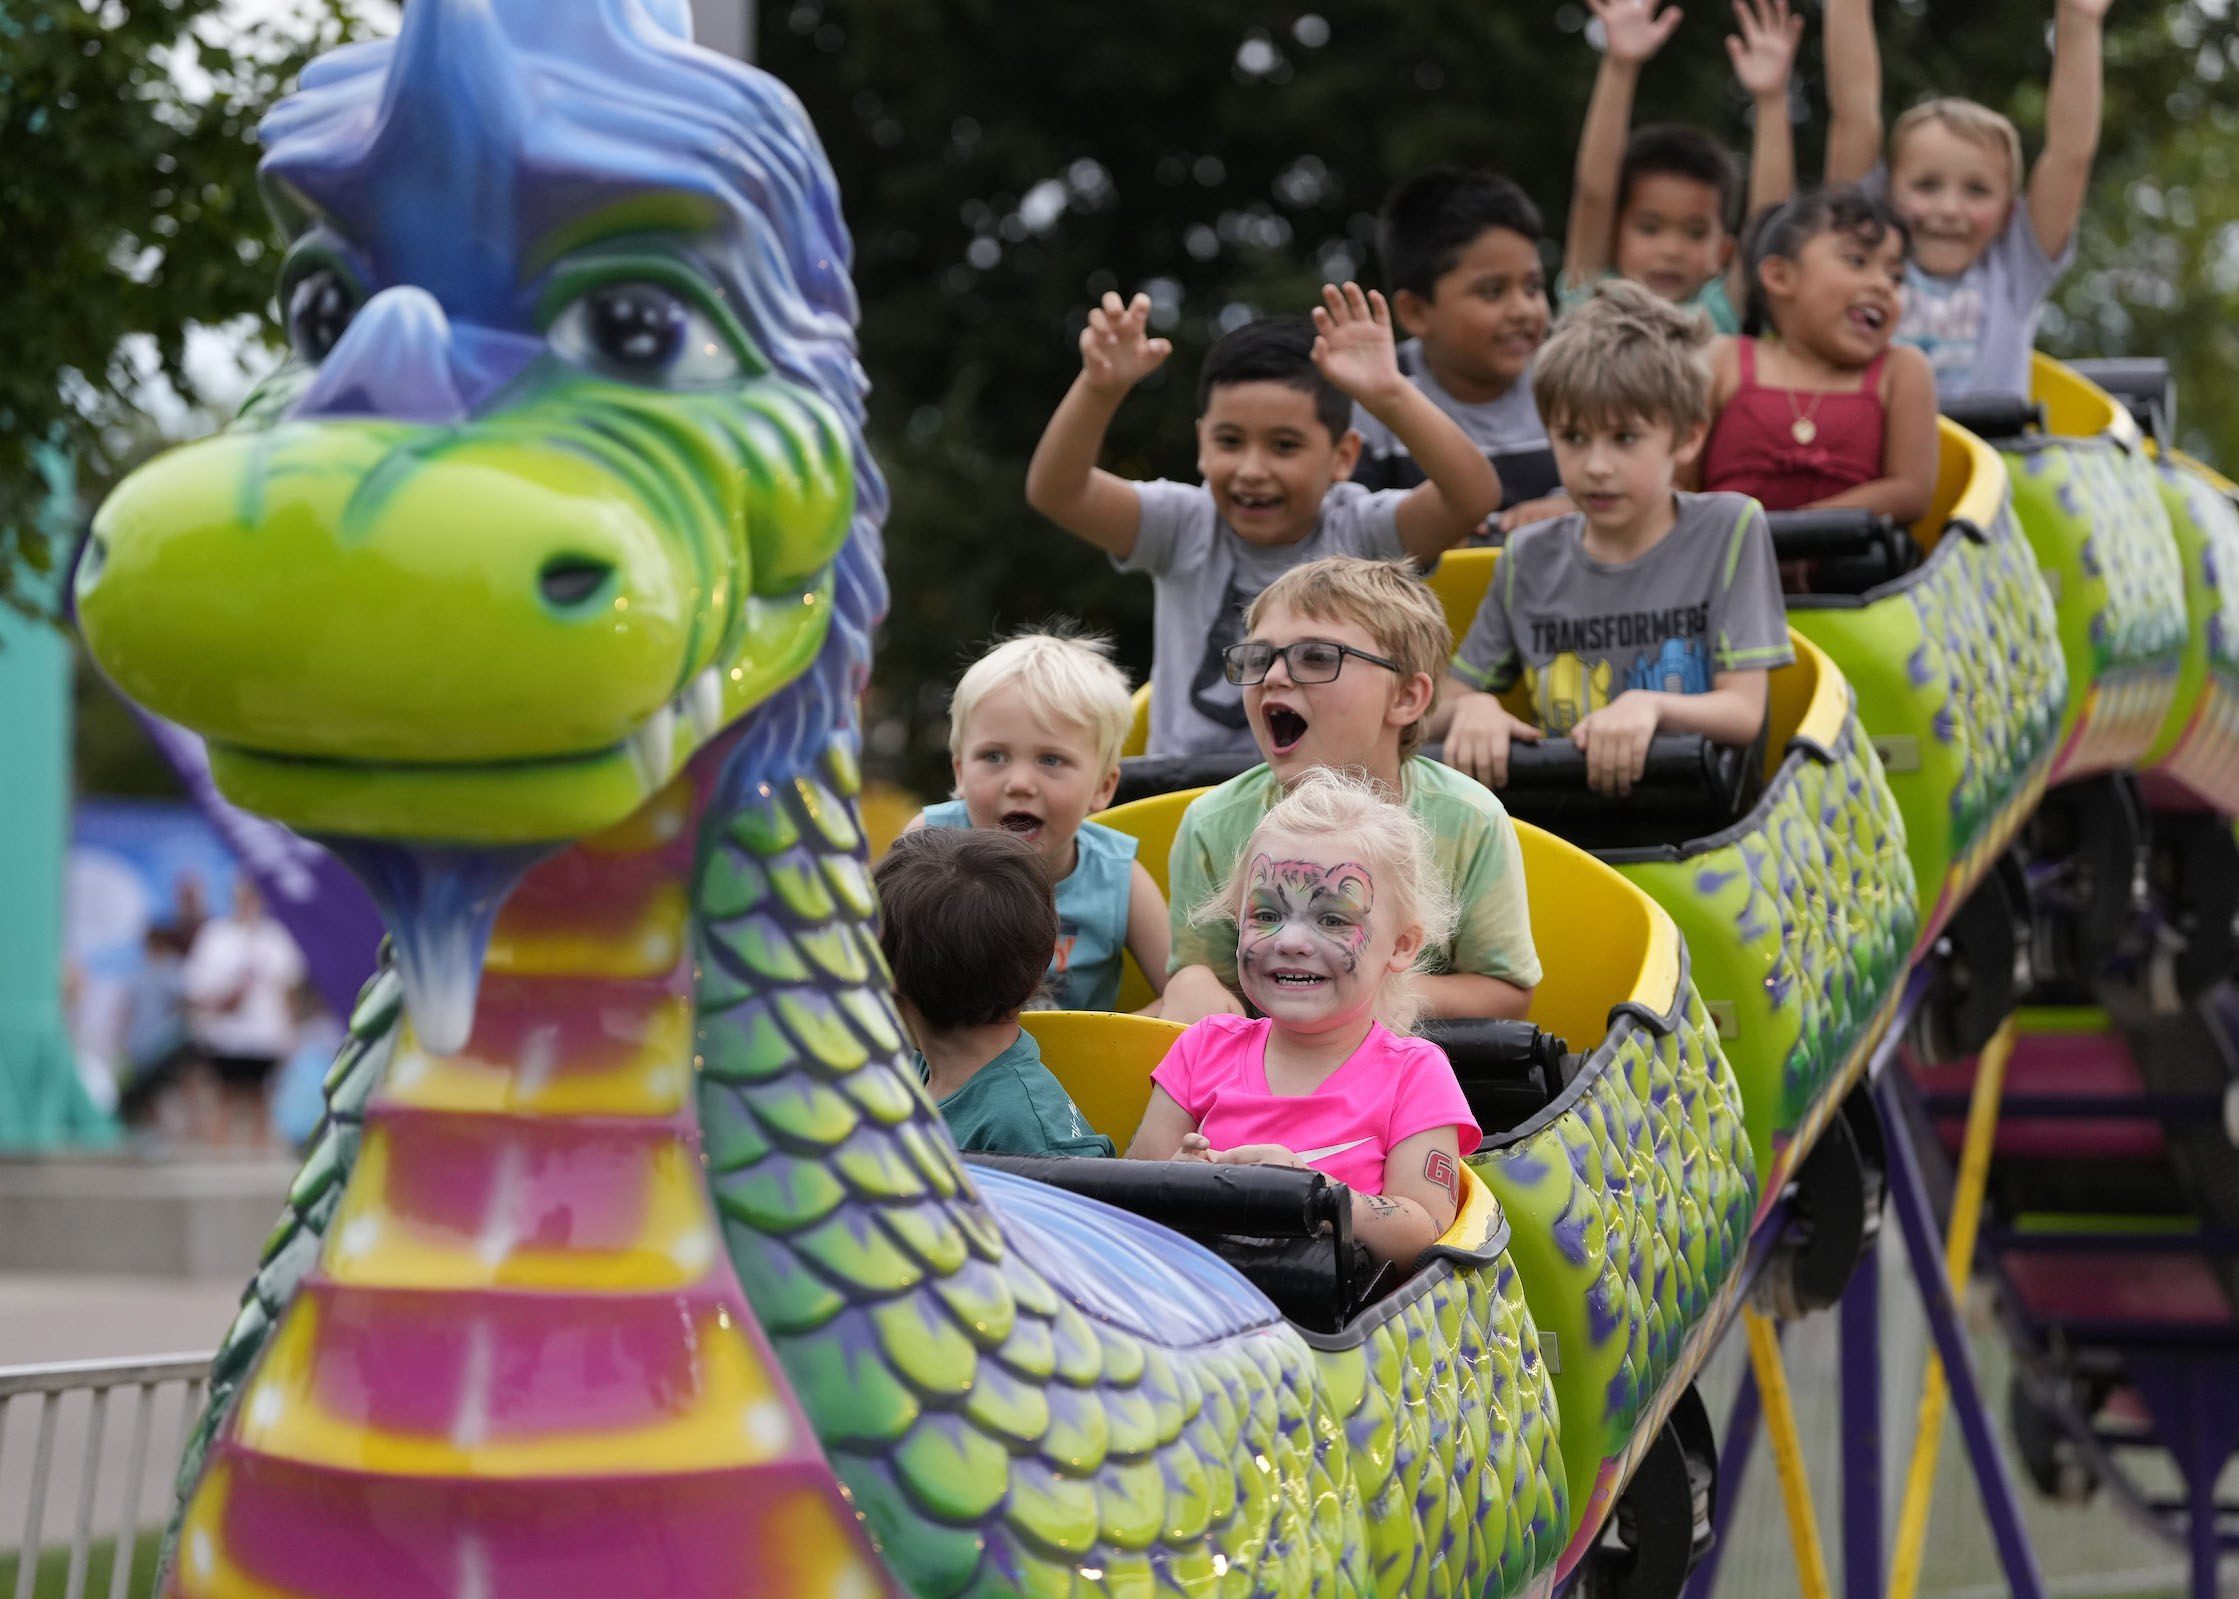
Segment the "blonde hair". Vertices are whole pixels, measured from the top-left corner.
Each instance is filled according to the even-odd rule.
[[[1410,969],[1385,975],[1374,1008],[1375,1018],[1396,1034],[1413,1032],[1425,1006],[1415,979],[1431,959],[1430,951],[1452,939],[1460,907],[1438,866],[1429,829],[1381,785],[1359,771],[1315,768],[1302,777],[1259,821],[1224,883],[1190,912],[1193,924],[1236,923],[1245,872],[1267,834],[1308,838],[1336,837],[1376,875],[1376,905],[1401,928],[1419,927],[1423,938]]]
[[[1954,135],[2006,159],[2010,198],[2018,198],[2023,188],[2025,167],[2021,140],[2015,124],[2003,114],[1975,102],[1955,97],[1927,99],[1903,113],[1892,127],[1888,145],[1888,166],[1894,171],[1902,145],[1911,134],[1931,122],[1940,124]]]
[[[949,746],[952,758],[962,760],[966,725],[987,696],[1005,686],[1015,686],[1030,709],[1048,721],[1075,724],[1087,729],[1093,738],[1099,776],[1115,769],[1133,716],[1129,682],[1112,658],[1112,644],[1104,636],[1057,629],[1016,634],[997,645],[965,671],[951,696]]]
[[[1712,381],[1705,353],[1714,333],[1702,312],[1681,308],[1631,280],[1611,279],[1599,283],[1592,298],[1564,317],[1534,359],[1532,397],[1549,427],[1578,422],[1609,426],[1630,419],[1668,423],[1680,434],[1709,421]]]
[[[1422,718],[1400,729],[1400,759],[1409,759],[1424,742],[1425,725],[1454,652],[1452,632],[1440,603],[1407,562],[1386,562],[1335,555],[1290,568],[1256,598],[1246,611],[1246,629],[1255,631],[1269,608],[1278,604],[1312,621],[1351,623],[1375,639],[1379,651],[1398,663],[1401,677],[1429,674],[1435,689]]]

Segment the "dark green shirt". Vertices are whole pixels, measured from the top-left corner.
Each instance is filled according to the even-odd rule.
[[[1056,1078],[1042,1062],[1035,1038],[1022,1029],[1016,1041],[977,1071],[962,1087],[937,1105],[961,1151],[1023,1155],[1113,1156],[1116,1149],[1109,1138],[1092,1130]],[[922,1082],[929,1075],[921,1054],[915,1058]]]

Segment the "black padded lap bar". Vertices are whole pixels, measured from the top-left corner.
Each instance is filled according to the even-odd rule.
[[[1501,509],[1554,494],[1561,484],[1551,449],[1535,449],[1489,453],[1487,458],[1498,475],[1502,493]],[[1413,488],[1425,481],[1425,475],[1410,455],[1371,457],[1364,454],[1352,474],[1350,480],[1372,491]]]
[[[1809,563],[1808,590],[1818,594],[1863,594],[1897,578],[1919,563],[1919,551],[1908,531],[1880,513],[1850,508],[1785,511],[1767,516],[1776,559],[1784,564]]]
[[[1969,395],[1948,400],[1940,406],[1944,416],[1988,442],[2001,443],[2016,441],[2045,430],[2045,414],[2042,406],[2023,397],[2000,395]]]
[[[1092,1198],[1181,1232],[1197,1235],[1215,1233],[1287,1238],[1314,1237],[1334,1218],[1345,1190],[1318,1171],[1288,1167],[1218,1166],[1195,1162],[1135,1161],[1078,1157],[1035,1157],[966,1153],[966,1163],[1007,1172]]]
[[[2175,416],[2176,392],[2168,362],[2164,358],[2127,356],[2071,361],[2069,367],[2122,402],[2149,437],[2166,441],[2170,436]]]
[[[1419,1031],[1446,1053],[1481,1129],[1488,1135],[1518,1126],[1543,1110],[1564,1085],[1565,1041],[1525,1021],[1485,1019],[1435,1019],[1424,1022]]]
[[[1768,524],[1778,560],[1811,560],[1864,554],[1876,549],[1885,535],[1896,528],[1889,518],[1867,510],[1846,508],[1784,511],[1768,515]]]

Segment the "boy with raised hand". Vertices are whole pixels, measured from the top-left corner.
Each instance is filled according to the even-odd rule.
[[[1495,788],[1506,783],[1510,741],[1567,735],[1586,756],[1590,784],[1599,792],[1626,794],[1642,773],[1651,738],[1659,731],[1700,734],[1716,742],[1746,747],[1765,724],[1769,671],[1793,659],[1768,525],[1759,503],[1741,494],[1678,492],[1676,477],[1700,452],[1708,429],[1711,379],[1703,352],[1711,336],[1704,319],[1627,280],[1614,280],[1564,320],[1539,357],[1533,385],[1575,512],[1521,530],[1511,539],[1452,667],[1452,707],[1443,750],[1446,761]],[[1522,680],[1531,692],[1533,720],[1514,717],[1496,697]]]
[[[1546,336],[1551,314],[1540,250],[1544,227],[1539,210],[1514,182],[1493,172],[1442,167],[1417,173],[1387,194],[1377,219],[1377,252],[1399,326],[1410,336],[1396,351],[1401,371],[1496,464],[1504,454],[1544,451],[1547,438],[1529,391],[1530,361]],[[1404,441],[1363,410],[1356,410],[1353,422],[1363,441],[1359,481],[1381,487],[1411,485],[1423,475]]]
[[[1428,1016],[1521,1018],[1542,972],[1532,936],[1519,844],[1501,801],[1479,783],[1417,753],[1453,644],[1443,610],[1423,582],[1395,563],[1331,557],[1295,568],[1266,590],[1248,612],[1246,637],[1226,653],[1227,675],[1239,686],[1263,764],[1201,795],[1184,811],[1170,861],[1171,971],[1160,1014],[1185,1023],[1216,1013],[1242,1014],[1236,971],[1237,932],[1232,916],[1199,920],[1204,903],[1234,872],[1240,851],[1268,810],[1306,773],[1322,768],[1361,772],[1395,796],[1424,823],[1461,916],[1450,940],[1431,948],[1433,970],[1417,979]]]
[[[1881,145],[1881,71],[1870,0],[1829,0],[1825,42],[1830,102],[1827,181],[1858,181],[1886,195],[1913,232],[1903,309],[1895,339],[1923,351],[1935,372],[1940,402],[1975,393],[2022,395],[2028,391],[2030,353],[2045,300],[2070,261],[2101,131],[2103,24],[2112,0],[2059,0],[2055,8],[2054,59],[2046,103],[2044,147],[2024,186],[2020,137],[2011,120],[1983,105],[1959,98],[1930,99],[1900,116],[1890,136],[1885,165]]]
[[[1128,392],[1171,354],[1168,341],[1148,336],[1149,298],[1106,295],[1080,338],[1083,369],[1049,422],[1028,469],[1027,501],[1069,532],[1107,552],[1121,571],[1147,573],[1156,582],[1150,754],[1248,752],[1252,736],[1236,687],[1223,675],[1222,650],[1241,637],[1243,608],[1290,567],[1331,553],[1410,558],[1427,564],[1477,526],[1499,501],[1498,477],[1465,435],[1405,378],[1396,362],[1387,303],[1350,283],[1328,287],[1312,318],[1264,318],[1229,333],[1212,346],[1199,378],[1199,484],[1129,481],[1095,465],[1109,422]],[[1361,445],[1350,424],[1355,402],[1406,442],[1428,478],[1413,490],[1373,493],[1347,482]]]
[[[1559,299],[1565,311],[1585,302],[1603,277],[1613,275],[1641,282],[1668,300],[1704,310],[1718,333],[1738,334],[1743,287],[1737,259],[1735,201],[1739,184],[1731,153],[1698,129],[1668,125],[1629,130],[1639,73],[1674,33],[1682,14],[1659,0],[1587,0],[1605,33],[1605,45],[1579,146]],[[1784,0],[1733,0],[1739,32],[1726,40],[1736,77],[1753,102],[1754,123],[1746,216],[1787,199],[1794,188],[1794,157],[1787,91],[1803,23]]]

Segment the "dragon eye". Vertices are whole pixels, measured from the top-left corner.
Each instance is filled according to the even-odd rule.
[[[322,267],[300,278],[289,294],[287,317],[288,332],[295,349],[306,359],[315,363],[323,360],[341,339],[358,307],[357,293],[335,269]]]
[[[572,301],[553,323],[548,336],[555,350],[567,360],[624,381],[672,386],[719,383],[739,376],[739,359],[712,320],[672,290],[655,283],[636,281],[598,286]]]

